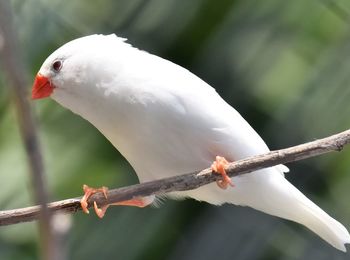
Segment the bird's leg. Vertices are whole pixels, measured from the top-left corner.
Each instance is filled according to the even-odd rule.
[[[216,182],[219,187],[226,190],[229,184],[231,187],[234,187],[234,185],[231,179],[227,174],[225,169],[226,167],[229,163],[225,158],[220,156],[216,156],[216,160],[212,163],[211,167],[212,171],[218,174],[221,174],[222,176],[222,180],[217,180]]]
[[[149,201],[148,197],[135,197],[134,199],[119,202],[106,205],[107,206],[103,206],[100,208],[99,209],[95,201],[94,204],[94,208],[96,213],[99,218],[103,218],[109,206],[134,206],[142,208],[147,206],[151,204],[153,201],[153,197],[151,201]]]
[[[103,218],[103,217],[109,206],[113,205],[122,206],[130,206],[145,207],[152,203],[154,199],[154,196],[150,196],[146,197],[136,197],[130,200],[123,201],[106,205],[101,207],[101,208],[98,207],[96,201],[94,201],[94,209],[96,213],[96,214],[99,218]],[[87,202],[90,197],[94,194],[98,192],[103,192],[103,193],[106,199],[107,198],[107,194],[108,188],[106,187],[102,187],[97,189],[89,187],[90,186],[84,185],[83,184],[84,195],[80,202],[82,208],[84,212],[88,214],[89,210],[87,208],[88,202]]]

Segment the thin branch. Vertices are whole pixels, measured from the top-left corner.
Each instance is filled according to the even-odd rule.
[[[317,156],[326,153],[333,151],[341,151],[345,145],[350,144],[350,129],[346,131],[318,140],[284,149],[269,152],[265,154],[254,156],[231,163],[227,168],[228,175],[232,177],[244,174],[264,168]],[[133,197],[155,195],[161,195],[172,192],[179,191],[191,190],[210,183],[220,179],[219,175],[213,174],[209,167],[201,171],[158,180],[129,186],[108,191],[107,199],[100,193],[93,195],[89,200],[89,208],[94,200],[101,206],[111,203],[132,199]],[[0,226],[32,221],[38,219],[40,206],[34,206],[19,209],[0,211]],[[49,203],[48,208],[55,213],[73,213],[81,209],[80,204],[80,196],[75,198]]]

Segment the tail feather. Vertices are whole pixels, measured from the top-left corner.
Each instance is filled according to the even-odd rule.
[[[271,184],[276,188],[269,190],[269,200],[262,200],[265,202],[256,207],[252,206],[264,212],[302,224],[314,232],[330,244],[341,251],[346,252],[345,244],[350,243],[350,235],[346,228],[340,223],[331,217],[324,211],[309,199],[290,183],[282,177],[280,178],[272,178],[272,182],[277,182]]]
[[[299,190],[286,180],[277,168],[269,168],[242,176],[232,178],[235,184],[234,188],[224,190],[220,190],[215,184],[209,184],[194,190],[176,193],[172,194],[172,197],[188,197],[218,205],[226,203],[230,203],[244,206],[248,206],[266,213],[302,224],[314,232],[334,247],[342,251],[346,252],[345,244],[350,243],[350,235],[346,228],[340,223],[331,217],[299,191]]]

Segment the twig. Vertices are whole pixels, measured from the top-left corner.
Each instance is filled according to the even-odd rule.
[[[17,36],[14,29],[11,6],[9,1],[4,0],[0,0],[0,32],[1,44],[0,53],[2,57],[1,62],[6,73],[10,84],[12,88],[13,100],[15,101],[20,129],[26,152],[28,159],[35,199],[35,202],[42,206],[38,209],[37,216],[40,220],[39,224],[40,230],[40,235],[43,259],[60,259],[59,253],[54,242],[54,238],[50,223],[50,212],[46,206],[48,201],[48,197],[44,179],[44,170],[41,153],[31,108],[29,103],[27,90],[28,82],[26,79],[26,71],[21,60]]]
[[[254,156],[231,163],[227,169],[228,175],[232,177],[244,174],[264,168],[317,156],[326,153],[333,151],[341,151],[345,145],[350,144],[350,129],[346,131],[321,139],[288,148],[270,152],[262,155]],[[131,199],[138,196],[161,195],[169,192],[191,190],[220,179],[220,175],[214,174],[209,168],[202,171],[177,176],[139,184],[121,188],[109,190],[107,199],[100,193],[93,195],[89,200],[89,207],[91,207],[91,202],[96,201],[99,206]],[[9,225],[22,222],[32,221],[38,219],[40,206],[29,207],[11,210],[0,211],[0,225]],[[72,213],[81,209],[80,204],[80,197],[49,203],[48,207],[52,212],[59,213]]]

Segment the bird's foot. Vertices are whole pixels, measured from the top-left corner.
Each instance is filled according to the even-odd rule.
[[[92,195],[96,193],[101,192],[103,193],[106,199],[107,199],[107,195],[108,189],[107,187],[95,188],[90,187],[84,184],[83,187],[84,195],[80,201],[81,207],[84,213],[89,214],[88,205],[88,200]],[[96,214],[98,215],[99,210],[103,210],[103,206],[102,209],[100,209],[98,208],[96,202],[94,202],[94,206]]]
[[[220,156],[216,156],[216,160],[212,163],[211,167],[212,171],[218,174],[222,175],[222,180],[217,180],[216,182],[219,187],[226,190],[229,184],[231,187],[234,187],[234,185],[231,179],[227,174],[225,169],[229,163],[225,158]]]
[[[105,205],[100,208],[97,205],[96,201],[94,201],[94,209],[96,214],[99,218],[103,218],[105,214],[105,213],[110,205],[126,206],[130,206],[145,207],[152,203],[154,199],[154,196],[150,196],[148,197],[136,197],[130,200],[123,201],[115,203]],[[97,188],[92,188],[86,185],[83,185],[84,195],[80,201],[81,205],[83,211],[88,214],[89,213],[88,206],[88,200],[92,195],[96,193],[101,192],[103,193],[106,199],[107,199],[107,194],[108,188],[106,187]]]

